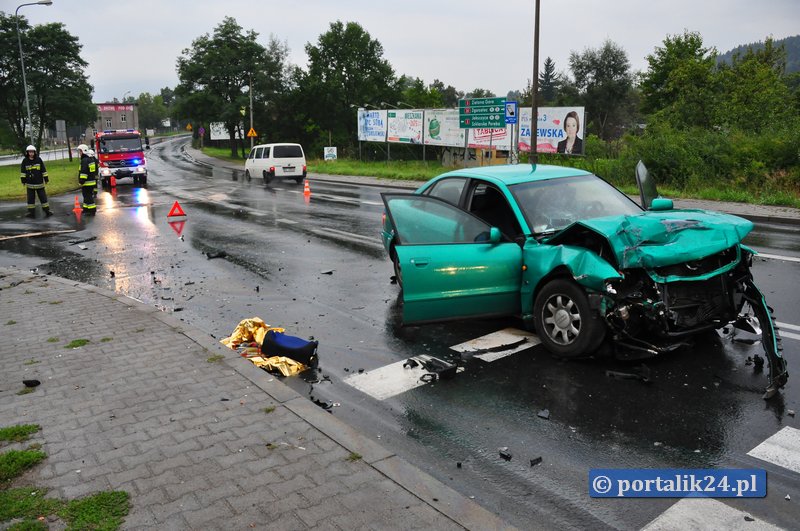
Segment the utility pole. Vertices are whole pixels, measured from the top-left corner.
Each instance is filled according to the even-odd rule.
[[[253,110],[253,95],[252,78],[252,74],[250,71],[249,76],[249,94],[250,116],[250,129],[252,130],[254,125]],[[254,137],[250,136],[250,149],[252,150],[254,146]]]
[[[533,73],[532,85],[531,89],[532,93],[532,113],[531,136],[531,149],[529,159],[531,164],[538,164],[537,144],[538,130],[538,104],[537,100],[538,86],[538,78],[539,74],[538,70],[539,56],[539,31],[540,9],[540,0],[534,0],[535,6],[534,36]]]

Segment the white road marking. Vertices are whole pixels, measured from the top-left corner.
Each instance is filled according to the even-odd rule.
[[[787,426],[775,434],[750,451],[747,455],[766,461],[795,472],[800,473],[800,430]]]
[[[309,229],[309,232],[324,237],[348,241],[362,245],[366,245],[374,248],[380,250],[384,248],[382,244],[370,238],[361,235],[330,229]]]
[[[469,354],[473,352],[485,352],[476,354],[473,356],[487,362],[492,362],[503,358],[520,351],[528,349],[540,344],[540,340],[535,334],[521,330],[512,328],[508,328],[450,347],[451,349],[461,353]],[[505,345],[509,345],[509,349],[501,349]]]
[[[800,334],[795,334],[790,332],[786,332],[782,330],[778,333],[780,333],[781,338],[787,338],[796,340],[800,340]]]
[[[288,219],[280,218],[275,220],[277,221],[277,222],[291,225],[299,223],[296,221],[290,220]]]
[[[764,253],[759,253],[755,256],[768,259],[787,261],[793,262],[800,263],[800,258],[780,255],[776,255]]]
[[[375,206],[384,206],[384,203],[382,202],[378,202],[363,200],[359,202],[362,203],[360,204]]]
[[[757,519],[752,522],[746,522],[744,518],[748,513],[735,509],[719,501],[702,498],[686,498],[680,500],[644,527],[641,531],[670,531],[678,529],[695,530],[713,530],[726,531],[734,529],[746,529],[750,531],[760,530],[769,531],[781,529],[766,522]]]
[[[800,326],[781,322],[776,322],[776,325],[781,329],[787,329],[791,330],[798,331],[800,332]]]
[[[404,360],[369,371],[353,374],[344,379],[344,382],[369,395],[380,401],[398,395],[407,391],[426,384],[419,378],[428,372],[421,367],[403,368]]]

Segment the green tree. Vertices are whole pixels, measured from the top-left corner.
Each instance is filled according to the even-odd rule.
[[[147,92],[140,94],[136,100],[138,106],[139,124],[142,129],[155,129],[160,128],[163,120],[168,117],[168,110],[164,103],[161,95],[154,96]]]
[[[96,116],[96,109],[91,100],[92,86],[88,83],[84,70],[87,64],[80,56],[82,47],[77,37],[70,34],[61,23],[30,26],[24,17],[19,17],[19,23],[24,55],[29,98],[34,130],[36,136],[35,145],[40,146],[44,129],[54,127],[56,119],[64,119],[68,124],[85,125],[93,121]],[[0,117],[7,122],[16,138],[16,144],[21,150],[29,142],[27,132],[28,126],[14,17],[0,12]]]
[[[419,78],[411,78],[404,75],[399,79],[397,84],[401,92],[399,101],[412,107],[420,109],[425,108],[441,108],[444,104],[443,95],[437,88],[431,85],[427,85]]]
[[[772,38],[766,38],[763,47],[756,48],[750,47],[744,55],[734,54],[731,64],[723,63],[719,65],[717,74],[720,87],[720,94],[718,100],[716,119],[720,126],[739,129],[746,132],[758,133],[792,121],[797,122],[798,109],[794,104],[790,88],[785,81],[785,51],[782,46],[776,47]]]
[[[307,43],[305,47],[309,66],[307,72],[298,72],[297,85],[300,89],[294,104],[302,106],[298,109],[298,122],[302,123],[306,135],[318,142],[327,142],[327,131],[335,145],[351,145],[355,143],[357,125],[353,109],[368,103],[378,106],[382,101],[393,102],[400,100],[400,92],[395,83],[394,73],[390,64],[383,56],[383,46],[358,23],[337,21],[330,24],[330,29],[319,36],[316,44]]]
[[[431,90],[435,89],[442,95],[442,104],[444,108],[458,108],[458,100],[464,97],[464,93],[451,85],[445,86],[443,82],[437,79],[436,79],[430,85]]]
[[[487,89],[476,88],[464,95],[464,97],[469,98],[488,98],[495,97],[495,94],[491,91]]]
[[[667,36],[663,42],[663,46],[656,48],[653,54],[647,56],[648,68],[642,75],[640,84],[642,111],[647,114],[661,113],[674,125],[682,127],[691,126],[708,127],[712,125],[715,103],[716,82],[715,77],[716,49],[704,47],[701,35],[696,32],[685,31],[682,35]]]
[[[244,31],[233,17],[225,17],[211,35],[205,34],[194,40],[191,47],[183,50],[177,61],[177,70],[180,82],[175,90],[181,115],[199,122],[223,122],[229,134],[231,157],[237,157],[237,144],[235,136],[243,117],[240,110],[249,106],[248,88],[269,86],[273,83],[266,78],[274,69],[274,59],[268,56],[266,48],[257,42],[258,34],[252,30]]]
[[[607,39],[599,49],[586,48],[583,53],[571,52],[569,61],[576,88],[579,90],[587,110],[589,125],[602,139],[607,140],[619,137],[630,124],[635,115],[634,102],[633,79],[627,54],[620,46]]]
[[[555,99],[562,81],[561,76],[556,71],[555,63],[548,55],[543,64],[543,68],[539,75],[538,87],[540,96],[539,105],[547,105],[552,103]]]

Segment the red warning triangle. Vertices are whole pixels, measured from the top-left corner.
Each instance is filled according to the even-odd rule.
[[[173,221],[169,222],[168,223],[176,233],[179,236],[181,236],[186,220],[181,220],[177,221]]]
[[[167,216],[167,217],[186,216],[186,215],[179,204],[176,200]]]

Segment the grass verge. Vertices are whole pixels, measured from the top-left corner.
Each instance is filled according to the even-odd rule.
[[[75,158],[71,163],[67,160],[45,161],[46,168],[48,172],[49,184],[45,187],[48,197],[79,189],[78,176],[79,162]],[[26,189],[20,181],[19,163],[6,166],[0,166],[0,200],[26,201]],[[18,160],[21,164],[22,157]]]
[[[241,164],[243,170],[245,160],[239,157],[231,157],[230,148],[208,147],[204,147],[200,150],[207,155],[228,162],[234,163]]]
[[[27,424],[0,428],[0,442],[23,442],[29,439],[31,435],[37,432],[41,429],[39,425]]]
[[[0,484],[5,483],[15,478],[47,457],[45,453],[37,450],[10,450],[0,455]]]

